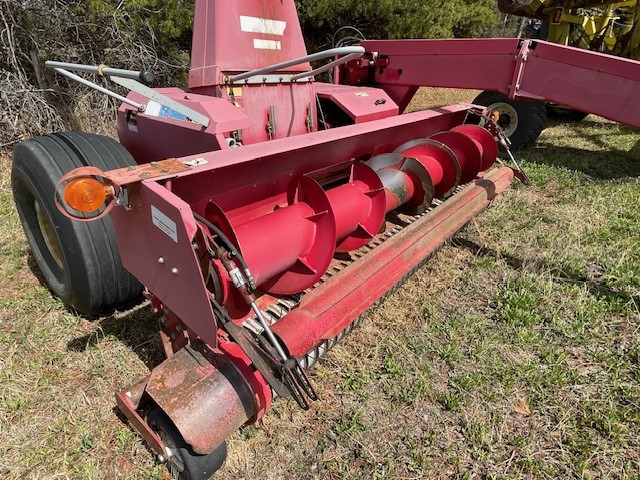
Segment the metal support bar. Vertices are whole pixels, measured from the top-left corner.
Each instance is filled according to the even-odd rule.
[[[141,112],[145,111],[146,105],[136,102],[92,82],[67,70],[67,69],[105,76],[115,83],[139,94],[155,102],[183,115],[189,119],[207,128],[211,120],[205,115],[174,100],[139,82],[138,79],[147,80],[152,79],[151,73],[111,68],[103,65],[96,66],[48,61],[44,64],[62,75],[81,84],[112,97],[135,108]]]
[[[363,54],[365,51],[364,47],[358,46],[350,46],[330,49],[272,65],[240,74],[225,78],[230,83],[235,83],[255,76],[264,75],[286,68],[304,63],[342,55],[348,55],[330,63],[330,68],[338,64],[344,63],[349,60]],[[291,81],[295,81],[296,77],[303,78],[313,75],[316,70],[312,71],[290,76]]]
[[[107,77],[115,76],[124,78],[128,78],[142,81],[146,83],[152,82],[154,78],[153,73],[148,71],[137,71],[113,68],[103,65],[98,66],[52,61],[45,61],[45,67],[55,69],[60,68],[73,71],[87,73],[96,74]]]
[[[363,52],[357,52],[345,56],[341,58],[335,60],[323,66],[313,70],[306,72],[290,76],[291,81],[296,81],[301,79],[310,77],[324,72],[329,70],[339,65],[347,62],[353,59],[360,58]]]
[[[66,77],[79,83],[118,100],[132,106],[141,112],[145,111],[145,106],[107,89],[62,68],[57,67],[53,69],[58,73]]]
[[[528,59],[531,46],[531,42],[529,40],[525,40],[522,44],[515,59],[516,63],[514,68],[513,77],[509,90],[508,96],[511,100],[516,99],[520,89],[522,80],[525,70],[525,65]]]

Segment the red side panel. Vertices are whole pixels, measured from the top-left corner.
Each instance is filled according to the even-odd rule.
[[[160,93],[209,117],[210,123],[207,129],[191,121],[184,116],[154,101],[149,101],[143,96],[135,92],[130,92],[128,98],[147,105],[144,112],[138,112],[127,104],[122,104],[118,110],[117,127],[119,140],[140,164],[161,160],[171,157],[179,157],[227,148],[223,136],[228,136],[229,132],[248,128],[250,124],[249,117],[227,100],[219,98],[187,92],[178,87],[155,89]]]
[[[375,52],[384,57],[388,57],[388,67],[377,70],[375,78],[377,84],[395,86],[424,86],[458,88],[468,88],[484,90],[499,90],[507,93],[512,80],[517,56],[519,50],[518,39],[449,39],[445,40],[395,40],[383,41],[375,40],[361,42],[368,52]]]
[[[350,116],[355,123],[360,123],[398,115],[399,113],[399,108],[391,98],[384,90],[376,88],[339,85],[328,84],[324,83],[315,83],[316,92],[320,98],[329,99],[337,105]]]
[[[537,42],[529,51],[525,70],[518,82],[516,96],[540,95],[551,101],[569,106],[578,110],[597,114],[615,121],[638,128],[640,124],[640,97],[637,93],[640,88],[640,62],[570,47],[543,42]]]
[[[192,243],[197,228],[189,205],[156,182],[142,182],[136,192],[132,192],[130,200],[133,209],[116,208],[111,215],[115,229],[118,246],[124,267],[139,279],[160,301],[183,321],[201,338],[212,347],[217,346],[216,324],[199,263],[194,251]]]

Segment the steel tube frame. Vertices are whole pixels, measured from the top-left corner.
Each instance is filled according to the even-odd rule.
[[[45,67],[54,69],[59,68],[86,73],[95,74],[108,77],[115,76],[143,81],[147,83],[153,81],[153,73],[146,71],[136,71],[123,69],[113,68],[103,65],[98,66],[54,61],[45,61]]]
[[[272,65],[228,77],[227,79],[229,83],[235,83],[256,76],[269,74],[286,68],[304,63],[341,55],[347,55],[347,56],[332,62],[328,64],[329,68],[352,59],[354,54],[362,55],[366,50],[360,46],[354,46],[352,47],[342,47],[330,49]],[[314,70],[291,76],[291,80],[304,78],[322,72],[323,67]]]
[[[68,78],[97,91],[112,97],[122,102],[132,106],[141,112],[145,111],[145,107],[144,105],[129,99],[79,76],[62,68],[55,67],[54,70],[58,73]]]

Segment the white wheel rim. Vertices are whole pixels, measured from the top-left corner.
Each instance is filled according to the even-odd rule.
[[[510,137],[514,134],[518,127],[518,114],[514,107],[507,103],[501,102],[497,102],[488,106],[487,108],[494,112],[499,113],[500,117],[498,123],[503,130],[506,136]]]
[[[53,227],[46,216],[37,200],[34,200],[34,207],[36,214],[38,224],[46,246],[56,264],[62,269],[64,269],[62,251]]]

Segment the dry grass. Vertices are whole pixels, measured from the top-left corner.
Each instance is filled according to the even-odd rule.
[[[626,128],[590,117],[577,125],[556,125],[546,130],[536,148],[521,157],[535,183],[531,188],[513,187],[492,209],[482,215],[383,304],[368,313],[362,326],[331,352],[311,374],[322,399],[304,413],[290,401],[279,401],[258,427],[240,431],[229,439],[230,454],[219,478],[268,479],[393,479],[640,478],[640,239],[640,158],[640,136]],[[0,181],[1,241],[3,258],[0,297],[0,478],[168,478],[139,438],[114,412],[113,391],[138,379],[162,359],[156,338],[157,322],[144,308],[92,324],[71,314],[39,284],[11,199],[8,183],[9,160],[4,157]],[[421,91],[420,103],[453,101],[456,93]],[[463,91],[461,100],[470,100],[474,95]]]

